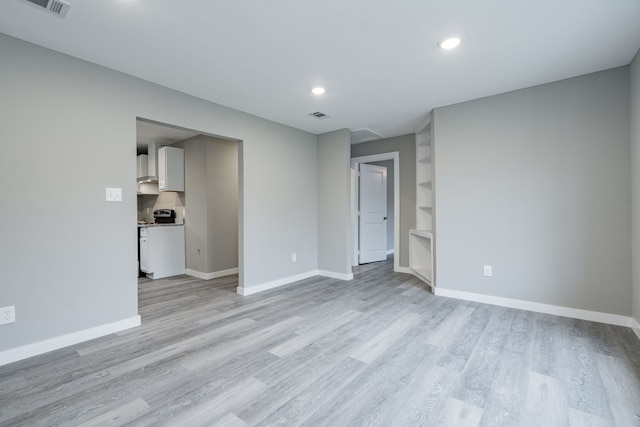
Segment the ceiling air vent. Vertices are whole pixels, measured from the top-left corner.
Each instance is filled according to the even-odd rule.
[[[352,144],[360,143],[375,140],[384,138],[384,136],[369,129],[365,128],[354,130],[350,132],[350,139]]]
[[[50,13],[62,18],[65,17],[70,7],[70,4],[64,1],[60,0],[19,0],[25,3],[27,3],[38,7],[45,10]]]
[[[317,111],[318,112],[309,113],[309,115],[318,119],[325,119],[330,117],[330,116],[324,113]]]

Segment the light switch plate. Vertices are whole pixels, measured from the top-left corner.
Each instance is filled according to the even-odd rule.
[[[106,201],[121,202],[122,200],[122,188],[116,188],[106,187]]]
[[[492,266],[490,265],[484,265],[483,268],[484,276],[487,277],[492,277]]]

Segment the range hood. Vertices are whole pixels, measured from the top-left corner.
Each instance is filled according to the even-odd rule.
[[[143,183],[158,183],[158,150],[160,147],[160,143],[149,143],[148,146],[148,153],[145,157],[145,155],[138,156],[138,161],[144,161],[146,157],[146,164],[139,164],[140,169],[147,172],[143,174],[144,175],[137,178],[137,181]]]

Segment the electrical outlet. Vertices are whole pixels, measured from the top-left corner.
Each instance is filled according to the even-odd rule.
[[[492,266],[490,265],[485,265],[483,266],[484,276],[487,277],[492,277]]]
[[[291,256],[291,260],[292,262],[296,262],[297,261],[297,257],[295,253],[294,252]]]
[[[6,307],[0,308],[0,325],[14,323],[15,321],[15,306],[8,306],[10,307]]]

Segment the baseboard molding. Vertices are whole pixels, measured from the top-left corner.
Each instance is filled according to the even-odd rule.
[[[394,254],[395,252],[395,250],[394,249],[391,249],[387,250],[386,254],[389,255]]]
[[[640,323],[634,318],[632,318],[632,328],[638,338],[639,340],[640,338]]]
[[[319,275],[316,269],[308,272],[296,275],[257,285],[248,287],[244,287],[240,286],[237,289],[237,293],[240,295],[246,296],[261,292],[282,286],[289,284],[312,277]]]
[[[354,276],[353,273],[348,273],[348,274],[333,272],[322,270],[318,270],[316,274],[325,277],[331,278],[348,281],[353,280]]]
[[[250,295],[286,285],[315,276],[322,276],[346,281],[354,279],[353,273],[346,274],[333,272],[322,270],[313,270],[308,272],[261,284],[249,287],[237,287],[237,294],[245,296]]]
[[[413,271],[408,267],[403,267],[397,266],[399,267],[394,268],[395,273],[396,272],[409,274],[413,274]]]
[[[86,329],[57,337],[0,352],[0,366],[18,361],[59,349],[80,343],[135,327],[140,326],[141,322],[141,317],[137,315],[133,317],[119,321]]]
[[[630,317],[586,310],[565,307],[527,301],[459,291],[438,287],[432,288],[435,295],[489,304],[506,307],[519,309],[542,313],[614,325],[628,327],[632,326],[632,318]]]
[[[184,268],[179,268],[177,269],[173,269],[158,271],[151,273],[147,274],[147,277],[153,280],[163,279],[164,278],[176,276],[186,274],[186,272]]]
[[[186,269],[186,274],[190,276],[196,277],[205,280],[210,280],[231,275],[240,273],[238,268],[233,268],[231,269],[223,270],[214,272],[206,273],[190,269]]]

